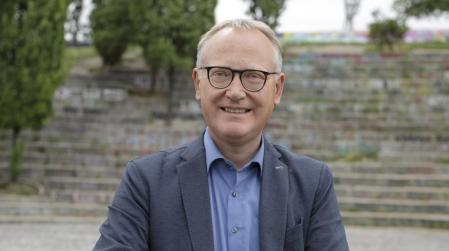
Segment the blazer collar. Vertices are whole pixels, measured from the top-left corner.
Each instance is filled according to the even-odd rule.
[[[261,188],[259,212],[259,241],[261,251],[279,250],[283,250],[284,244],[287,215],[288,191],[289,184],[288,181],[288,166],[281,161],[281,154],[269,142],[265,146],[264,166],[261,184]]]
[[[207,172],[209,173],[210,168],[212,163],[217,159],[222,159],[226,161],[228,161],[223,155],[218,148],[212,139],[209,133],[208,128],[206,128],[203,138],[204,145],[205,149],[206,158]],[[248,165],[252,163],[257,163],[258,167],[259,175],[262,175],[263,164],[264,150],[264,141],[267,140],[263,137],[262,136],[259,147],[257,151],[253,157],[246,165]]]
[[[204,147],[202,140],[203,136],[185,146],[184,150],[180,155],[183,160],[177,166],[179,181],[181,192],[181,196],[183,203],[185,212],[193,250],[198,251],[209,251],[214,249],[213,240],[212,224],[207,174]]]

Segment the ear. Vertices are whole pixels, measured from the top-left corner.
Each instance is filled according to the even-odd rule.
[[[285,74],[282,72],[281,72],[275,84],[275,90],[274,103],[276,106],[280,103],[283,91],[285,80]]]
[[[199,77],[200,72],[199,72],[198,68],[194,68],[192,71],[192,77],[195,90],[195,99],[198,101],[200,101],[200,75]]]

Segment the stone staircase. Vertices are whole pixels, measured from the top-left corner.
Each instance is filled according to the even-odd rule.
[[[293,151],[327,161],[334,175],[335,187],[344,219],[347,224],[410,226],[449,228],[449,54],[376,55],[372,54],[305,53],[288,59],[285,69],[287,80],[283,99],[268,126],[265,134],[272,142],[286,146]],[[175,97],[175,118],[171,126],[166,126],[161,119],[166,110],[164,96],[147,97],[129,94],[130,86],[142,85],[142,73],[121,73],[106,75],[72,75],[58,91],[54,100],[55,113],[51,123],[38,132],[26,132],[22,135],[26,143],[21,181],[37,186],[37,195],[22,197],[0,194],[0,221],[65,222],[86,221],[101,222],[128,160],[194,139],[201,133],[204,127],[194,100],[191,83],[181,77]],[[0,137],[0,180],[6,177],[9,136],[8,132],[1,132]]]
[[[99,223],[103,220],[107,212],[106,208],[103,204],[89,203],[71,203],[56,201],[45,196],[28,196],[6,195],[2,194],[0,198],[0,223],[21,223],[26,222],[41,223],[45,222],[58,223],[75,223],[79,222],[92,223]]]
[[[334,175],[335,187],[344,219],[347,224],[413,226],[449,228],[449,54],[430,55],[426,54],[393,55],[325,54],[306,53],[295,58],[291,58],[286,68],[287,76],[287,84],[281,113],[275,115],[275,126],[279,131],[274,130],[273,138],[297,152],[304,153],[327,161]]]
[[[350,224],[419,226],[445,228],[449,228],[449,165],[433,163],[403,162],[392,163],[364,162],[349,163],[345,162],[331,162],[331,168],[334,174],[335,187],[340,205],[345,221]]]
[[[108,206],[120,181],[124,167],[129,160],[141,155],[148,154],[192,139],[202,131],[203,122],[198,119],[192,122],[186,121],[174,121],[172,126],[167,128],[162,120],[157,118],[157,114],[164,114],[166,107],[163,95],[150,98],[137,95],[128,96],[128,84],[133,81],[133,75],[127,76],[120,72],[118,76],[71,76],[57,92],[54,99],[54,116],[49,124],[37,132],[26,131],[21,134],[26,143],[23,158],[21,182],[36,187],[37,194],[30,196],[17,196],[0,193],[0,222],[82,222],[86,221],[99,222],[105,218]],[[9,153],[10,132],[0,132],[0,180],[6,180],[8,176],[7,164]]]

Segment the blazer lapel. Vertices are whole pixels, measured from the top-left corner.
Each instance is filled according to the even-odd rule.
[[[287,212],[288,194],[288,167],[279,159],[281,155],[271,144],[266,141],[265,148],[263,170],[261,185],[261,190],[259,212],[259,221],[260,251],[283,250],[284,244],[286,225]]]
[[[185,161],[180,163],[177,167],[181,191],[181,195],[183,203],[192,244],[193,250],[198,251],[210,251],[214,249],[213,240],[211,215],[207,173],[206,166],[204,146],[202,141],[202,137],[191,144],[189,144],[181,155],[181,156]]]

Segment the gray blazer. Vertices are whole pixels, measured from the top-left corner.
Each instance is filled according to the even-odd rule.
[[[134,160],[129,162],[109,210],[107,219],[100,228],[101,235],[93,250],[169,250],[178,251],[183,250],[210,251],[214,249],[207,174],[203,138],[201,137],[194,141],[171,150],[164,151]],[[321,251],[349,251],[333,185],[332,175],[326,165],[310,158],[293,154],[285,149],[265,141],[264,163],[261,184],[259,215],[260,246],[262,251],[298,250]]]

